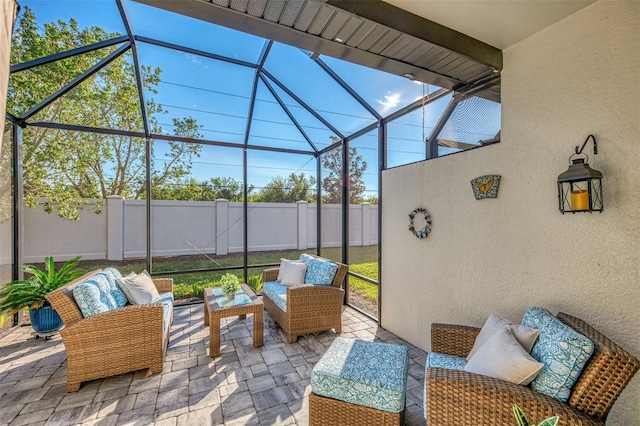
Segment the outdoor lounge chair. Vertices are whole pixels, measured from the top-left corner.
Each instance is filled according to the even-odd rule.
[[[60,333],[65,346],[67,359],[67,392],[79,391],[82,382],[145,369],[153,374],[162,372],[165,353],[169,338],[170,327],[173,317],[172,297],[164,303],[129,305],[84,318],[74,297],[73,288],[90,279],[101,270],[97,270],[88,273],[81,277],[50,293],[45,296],[63,320],[64,326]],[[173,278],[154,278],[153,282],[159,292],[168,294],[173,292]]]
[[[264,307],[285,332],[289,344],[297,341],[298,336],[331,329],[340,334],[342,330],[342,308],[344,296],[343,284],[348,270],[348,265],[321,258],[317,256],[311,256],[314,258],[335,263],[338,267],[331,285],[322,285],[306,284],[287,286],[284,303],[281,302],[286,309],[279,307],[265,291],[263,298]],[[278,276],[279,268],[271,268],[263,271],[263,283],[275,282]]]
[[[425,389],[425,407],[428,425],[442,426],[447,425],[500,425],[511,426],[516,424],[511,410],[514,404],[518,404],[532,422],[538,422],[555,415],[560,416],[560,425],[568,426],[604,425],[609,411],[618,397],[640,366],[637,359],[583,321],[566,313],[559,313],[556,318],[594,343],[594,351],[571,390],[568,402],[562,402],[533,390],[529,387],[511,383],[483,375],[452,369],[427,367]],[[432,324],[431,334],[433,351],[465,358],[473,346],[480,328],[442,324]]]

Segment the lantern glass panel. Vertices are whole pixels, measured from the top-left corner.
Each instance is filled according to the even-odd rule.
[[[559,182],[560,205],[559,205],[561,212],[603,211],[601,179],[596,178],[591,179],[566,182]]]

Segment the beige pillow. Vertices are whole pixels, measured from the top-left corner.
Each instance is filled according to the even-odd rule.
[[[467,360],[470,360],[474,353],[497,332],[507,326],[510,327],[516,339],[529,354],[540,332],[540,330],[520,325],[515,325],[506,319],[494,313],[492,313],[486,321],[476,339],[473,347],[467,356]]]
[[[298,261],[289,261],[281,265],[282,276],[280,281],[282,285],[296,285],[303,284],[304,282],[307,269],[308,266],[306,262]]]
[[[290,262],[293,260],[289,260],[285,258],[281,258],[281,262],[278,273],[278,277],[277,277],[276,281],[281,282],[282,280],[282,275],[284,271],[284,269],[283,267],[286,262]]]
[[[465,371],[488,376],[518,384],[527,385],[535,378],[542,368],[544,364],[537,361],[530,356],[516,339],[512,330],[506,326],[490,337],[469,360],[464,369]]]
[[[117,280],[120,287],[131,304],[148,304],[159,297],[159,293],[152,279],[146,270],[139,274],[132,273]]]

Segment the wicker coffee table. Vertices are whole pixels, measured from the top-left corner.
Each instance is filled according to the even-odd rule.
[[[232,298],[225,296],[220,287],[210,288],[205,288],[204,293],[204,324],[209,326],[210,334],[209,356],[214,357],[220,355],[220,320],[226,317],[237,316],[241,319],[245,319],[248,314],[254,314],[253,325],[253,347],[259,347],[263,345],[263,304],[248,285],[242,283],[241,288]]]

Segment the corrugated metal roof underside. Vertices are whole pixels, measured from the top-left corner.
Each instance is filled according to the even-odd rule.
[[[500,70],[487,64],[425,40],[361,17],[320,0],[182,0],[178,1],[154,0],[136,0],[141,2],[226,26],[285,43],[397,74],[411,74],[421,81],[449,88],[458,88],[489,76]],[[203,4],[213,9],[203,10]],[[274,25],[281,27],[277,30]]]

